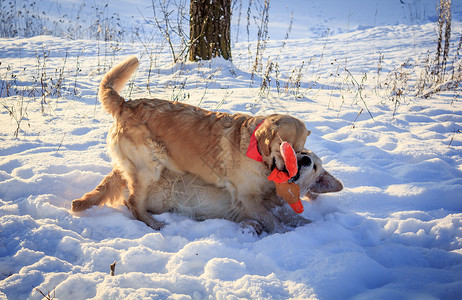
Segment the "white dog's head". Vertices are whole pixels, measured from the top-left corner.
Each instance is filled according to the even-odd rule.
[[[343,187],[342,183],[325,170],[322,166],[322,161],[316,154],[304,148],[297,156],[298,168],[298,172],[290,181],[300,185],[300,195],[303,196],[309,193],[315,193],[315,194],[341,191]]]

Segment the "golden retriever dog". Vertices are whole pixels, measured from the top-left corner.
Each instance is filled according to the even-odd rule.
[[[311,222],[297,214],[277,195],[274,185],[263,197],[262,208],[274,216],[276,222],[269,228],[243,210],[244,206],[236,206],[232,195],[226,190],[207,183],[196,175],[188,174],[181,174],[164,169],[160,178],[149,187],[145,207],[147,211],[157,214],[165,212],[176,212],[200,220],[215,218],[221,218],[240,223],[244,226],[252,226],[259,235],[264,230],[268,232],[285,232],[287,226],[293,227],[305,225]],[[298,173],[290,180],[300,186],[302,195],[313,195],[320,193],[337,192],[343,188],[342,184],[325,170],[319,157],[312,152],[304,149],[297,155],[298,167]],[[128,189],[127,181],[124,177],[122,171],[118,169],[113,169],[94,190],[86,194],[82,198],[72,201],[72,211],[76,212],[84,210],[96,205],[102,205],[106,203],[116,205],[127,201],[130,193]],[[162,223],[158,222],[158,227],[161,227]]]
[[[266,178],[274,168],[283,171],[285,167],[279,148],[282,141],[289,142],[296,152],[300,152],[303,148],[309,132],[302,121],[287,115],[253,116],[209,111],[183,103],[157,99],[139,99],[126,101],[119,94],[139,64],[137,57],[130,57],[125,61],[111,69],[102,80],[99,91],[99,98],[103,106],[114,118],[114,124],[108,135],[108,144],[114,167],[127,183],[129,194],[126,205],[136,218],[143,221],[154,229],[159,229],[162,225],[151,217],[147,212],[149,191],[152,185],[159,180],[164,169],[179,173],[189,173],[216,187],[226,189],[232,196],[234,207],[245,213],[247,218],[257,220],[271,231],[276,221],[261,204],[263,197],[275,184]],[[253,159],[246,155],[253,135],[256,140],[260,159]]]

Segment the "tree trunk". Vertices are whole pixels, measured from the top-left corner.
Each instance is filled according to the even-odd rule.
[[[190,39],[191,43],[189,59],[192,61],[205,60],[209,60],[214,57],[220,56],[227,60],[231,60],[230,30],[231,12],[231,0],[191,0],[190,9]]]

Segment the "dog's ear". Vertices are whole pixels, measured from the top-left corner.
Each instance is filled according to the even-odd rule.
[[[260,150],[262,155],[268,157],[271,153],[271,144],[277,133],[277,127],[276,125],[271,123],[267,124],[266,124],[266,120],[255,133],[255,137],[256,137],[259,149]]]
[[[313,187],[310,188],[311,192],[317,193],[321,193],[336,192],[340,191],[344,188],[343,187],[342,183],[325,170],[320,176]]]

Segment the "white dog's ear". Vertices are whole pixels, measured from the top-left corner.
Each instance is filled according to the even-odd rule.
[[[311,187],[310,191],[316,193],[321,193],[336,192],[340,191],[344,188],[343,187],[342,183],[325,170],[320,176],[313,187]]]

